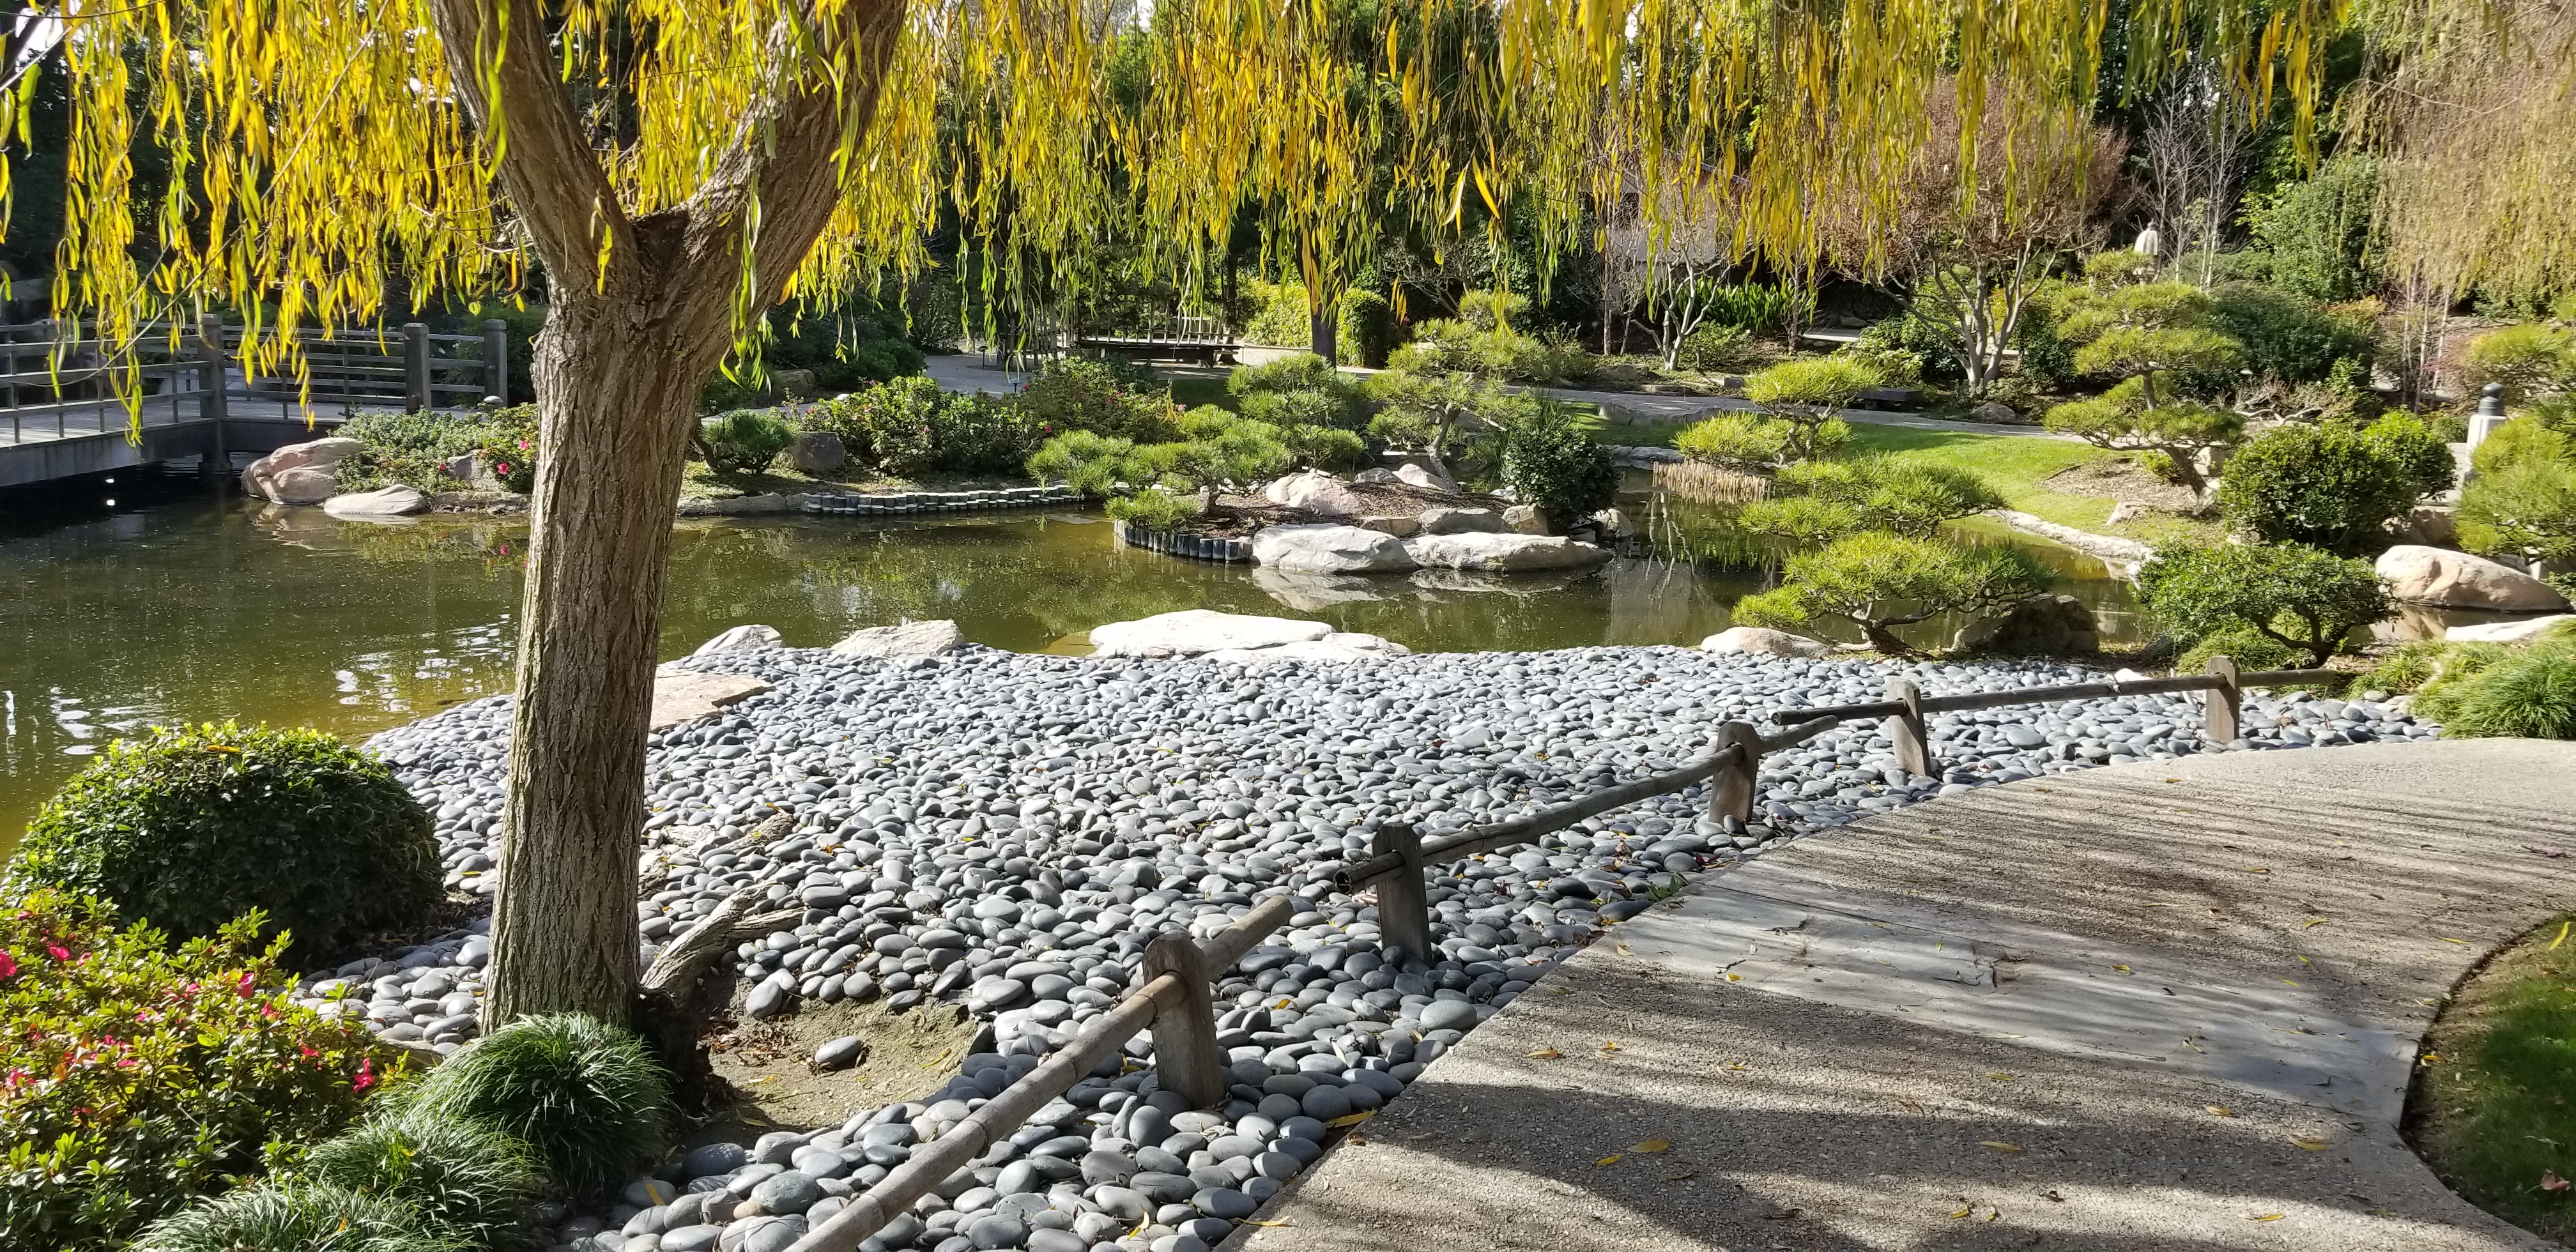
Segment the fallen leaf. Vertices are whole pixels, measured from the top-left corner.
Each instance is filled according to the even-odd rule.
[[[1281,1228],[1291,1225],[1286,1220],[1266,1220],[1244,1219],[1246,1224],[1269,1228]]]
[[[1657,1154],[1667,1151],[1671,1147],[1670,1140],[1662,1138],[1652,1138],[1637,1143],[1628,1151],[1640,1154]]]
[[[1749,1064],[1740,1061],[1728,1062],[1724,1067],[1726,1070],[1734,1072],[1742,1072],[1749,1071]]]
[[[2239,867],[2240,872],[2259,874],[2267,874],[2273,871],[2266,867]]]
[[[2167,778],[2162,781],[2169,783],[2179,783],[2183,781],[2181,778]]]
[[[1630,946],[1626,944],[1617,944],[1616,949],[1617,953],[1621,955],[1634,955]]]
[[[2565,849],[2550,845],[2529,845],[2529,850],[2544,857],[2553,858],[2562,858],[2568,855]]]
[[[1615,1041],[1605,1041],[1602,1044],[1600,1050],[1604,1052],[1609,1052],[1614,1053],[1620,1051],[1620,1045]]]
[[[2016,1076],[2010,1073],[1997,1071],[1988,1073],[1987,1077],[1992,1081],[2000,1082],[2013,1081]]]
[[[2206,1111],[2215,1116],[2224,1117],[2230,1117],[2234,1115],[2231,1110],[2223,1106],[2215,1105],[2206,1106]]]
[[[2435,936],[2435,938],[2447,943],[2465,946],[2465,940],[2461,939],[2444,936]]]
[[[2295,981],[2285,978],[2281,978],[2276,980],[2288,986],[2297,987],[2302,985]]]
[[[2429,1052],[2420,1057],[2419,1064],[2429,1066],[2437,1064],[2443,1059],[2439,1053]]]
[[[2266,1222],[2282,1220],[2285,1215],[2278,1213],[2267,1214],[2250,1216],[2248,1220],[2259,1222]]]
[[[1667,1175],[1665,1181],[1680,1181],[1689,1179],[1695,1177],[1695,1171],[1683,1171],[1683,1172]]]
[[[1552,1048],[1544,1048],[1528,1052],[1528,1057],[1535,1059],[1560,1059],[1562,1054],[1559,1050]]]
[[[1730,982],[1737,981],[1741,981],[1741,975],[1732,972],[1725,974],[1725,979]]]
[[[2111,967],[2117,972],[2126,973],[2132,973],[2131,967],[2125,964],[2116,964]]]
[[[1803,1215],[1803,1210],[1799,1208],[1783,1208],[1764,1214],[1766,1220],[1786,1220],[1798,1218]]]
[[[2304,1150],[2311,1151],[2322,1151],[2327,1149],[2330,1145],[2328,1141],[2321,1139],[2290,1136],[2290,1142]]]
[[[1621,1154],[1614,1154],[1601,1158],[1596,1161],[1596,1166],[1606,1166],[1611,1165],[1622,1159]]]
[[[2053,1189],[2042,1193],[2042,1198],[2054,1202],[2063,1203],[2067,1201],[2059,1191]]]
[[[1376,1115],[1377,1110],[1364,1110],[1329,1120],[1325,1123],[1328,1127],[1337,1128],[1353,1126],[1365,1121]]]
[[[1925,1106],[1920,1102],[1909,1099],[1900,1099],[1896,1102],[1903,1108],[1912,1113],[1921,1114],[1926,1112]]]
[[[2563,922],[2561,929],[2548,950],[2556,950],[2568,937],[2570,925],[2575,923]]]
[[[1953,1219],[1959,1219],[1967,1217],[1973,1212],[1973,1208],[1964,1208],[1948,1214]]]
[[[1995,1150],[2009,1154],[2023,1154],[2025,1150],[2011,1143],[1999,1141],[1980,1141],[1980,1146],[1985,1146]]]
[[[2569,1180],[2557,1176],[2553,1171],[2545,1169],[2539,1185],[2541,1190],[2549,1192],[2567,1191],[2571,1185]]]
[[[2302,929],[2311,928],[2315,926],[2327,923],[2330,919],[2320,917],[2308,920],[2302,924]]]

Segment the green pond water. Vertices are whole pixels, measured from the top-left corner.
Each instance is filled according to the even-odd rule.
[[[353,738],[508,688],[526,530],[524,519],[434,517],[393,525],[333,521],[318,509],[269,507],[180,474],[129,473],[41,490],[0,492],[0,848],[11,842],[45,797],[109,740],[150,724],[228,718],[318,726]],[[1315,577],[1161,557],[1118,545],[1097,513],[1027,512],[899,520],[805,517],[687,520],[678,523],[661,644],[671,658],[734,624],[765,622],[796,646],[825,646],[852,629],[910,619],[954,618],[971,641],[1016,651],[1082,651],[1081,633],[1102,623],[1191,608],[1316,618],[1428,652],[1693,643],[1729,625],[1729,605],[1766,584],[1760,569],[1718,570],[1661,555],[1697,508],[1633,490],[1621,505],[1667,539],[1585,575]],[[2051,545],[2029,544],[2066,590],[2096,607],[2109,638],[2132,637],[2137,622],[2128,590],[2097,561]],[[1934,621],[1907,632],[1923,643],[1945,640],[1957,624]],[[2020,542],[1999,531],[1970,530],[1974,542]]]

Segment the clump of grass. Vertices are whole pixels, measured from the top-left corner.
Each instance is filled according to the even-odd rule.
[[[2463,988],[2426,1037],[2427,1063],[2419,1067],[2408,1116],[2408,1135],[2444,1181],[2482,1208],[2541,1235],[2563,1241],[2576,1234],[2576,1189],[2550,1189],[2547,1180],[2576,1177],[2576,1109],[2567,1096],[2576,1089],[2576,962],[2576,943],[2569,943],[2571,918],[2554,919],[2497,956]]]
[[[474,1245],[423,1225],[413,1210],[398,1202],[322,1183],[282,1186],[262,1185],[203,1200],[189,1209],[151,1225],[130,1247],[130,1252],[470,1252]]]
[[[374,1120],[312,1150],[307,1171],[322,1183],[405,1205],[421,1217],[424,1225],[453,1235],[476,1248],[496,1252],[532,1246],[535,1235],[523,1223],[527,1208],[546,1186],[530,1147],[508,1135],[433,1107],[417,1107],[407,1116]]]
[[[529,1145],[548,1177],[572,1197],[595,1197],[620,1185],[658,1158],[668,1145],[672,1110],[667,1077],[637,1036],[581,1015],[527,1018],[506,1025],[457,1053],[420,1082],[394,1093],[402,1102],[397,1112],[405,1117],[428,1113],[467,1120]]]
[[[2432,702],[2447,735],[2464,737],[2521,737],[2564,740],[2576,738],[2576,647],[2554,644],[2528,648],[2484,666],[2475,675],[2441,686]]]

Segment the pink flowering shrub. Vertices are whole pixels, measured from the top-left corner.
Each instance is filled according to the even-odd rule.
[[[94,899],[39,890],[0,911],[0,1214],[0,1245],[63,1252],[107,1252],[147,1224],[342,1129],[370,1091],[399,1070],[401,1052],[379,1043],[355,1020],[330,1020],[290,1002],[278,963],[286,939],[259,946],[257,912],[174,949],[146,924],[117,929],[113,908]]]

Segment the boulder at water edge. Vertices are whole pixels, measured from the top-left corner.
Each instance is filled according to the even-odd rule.
[[[1424,510],[1418,515],[1419,524],[1418,533],[1424,535],[1440,535],[1470,533],[1501,533],[1507,529],[1501,514],[1495,510],[1484,508],[1437,507]]]
[[[1548,520],[1537,507],[1529,505],[1517,505],[1507,508],[1502,515],[1505,529],[1512,533],[1530,535],[1546,535],[1552,532]]]
[[[1366,512],[1366,505],[1348,484],[1330,474],[1317,470],[1308,470],[1270,482],[1263,492],[1264,498],[1270,502],[1333,518],[1355,518]]]
[[[787,451],[787,459],[794,468],[807,474],[826,473],[841,469],[848,460],[845,442],[838,436],[826,431],[807,431],[797,435]]]
[[[955,650],[965,643],[962,631],[954,621],[939,620],[860,629],[831,646],[830,652],[847,656],[885,658],[941,655]]]
[[[1256,649],[1321,639],[1335,632],[1326,623],[1252,615],[1229,614],[1208,610],[1188,610],[1096,627],[1088,635],[1097,655],[1148,657],[1194,656],[1229,649]]]
[[[2099,651],[2099,625],[2092,611],[2075,597],[2064,595],[2038,595],[2016,605],[2006,614],[1972,623],[1957,633],[1954,648],[2026,656],[2065,656],[2088,655]]]
[[[1415,567],[1401,539],[1382,531],[1347,525],[1318,524],[1267,527],[1256,534],[1253,544],[1254,562],[1288,572],[1321,573],[1363,573],[1405,571]]]
[[[1335,632],[1315,640],[1293,642],[1261,649],[1230,649],[1204,653],[1200,659],[1241,664],[1256,664],[1287,661],[1372,661],[1410,653],[1410,649],[1374,634]]]
[[[775,629],[765,625],[749,624],[731,628],[708,640],[691,654],[700,656],[721,653],[775,649],[783,647],[783,637]]]
[[[338,493],[337,468],[340,462],[363,446],[356,438],[337,436],[284,446],[254,461],[239,477],[244,492],[282,504],[321,504]]]
[[[1773,629],[1745,626],[1736,626],[1704,639],[1700,645],[1701,650],[1716,653],[1734,653],[1812,658],[1827,656],[1833,648],[1826,642]]]
[[[1498,572],[1586,568],[1608,562],[1613,554],[1599,546],[1577,542],[1563,537],[1513,534],[1466,533],[1420,537],[1404,542],[1407,551],[1418,565],[1428,568]]]
[[[324,511],[332,517],[350,520],[376,520],[406,516],[423,510],[427,505],[427,499],[421,492],[409,486],[394,484],[368,491],[334,496],[323,502]]]
[[[2576,623],[2576,615],[2555,614],[2512,621],[2453,626],[2444,631],[2445,640],[2503,643],[2526,642],[2562,624]]]
[[[2498,563],[2461,552],[2418,545],[2398,545],[2381,554],[2376,563],[2377,574],[2389,583],[2392,597],[2403,602],[2453,608],[2471,608],[2507,612],[2556,612],[2569,608],[2567,600],[2545,582]]]

